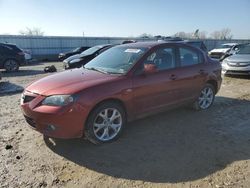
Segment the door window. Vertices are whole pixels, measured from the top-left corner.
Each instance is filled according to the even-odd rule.
[[[174,49],[172,48],[162,48],[155,51],[149,55],[144,63],[145,64],[154,64],[156,67],[158,71],[167,70],[175,67],[175,56]]]
[[[196,65],[194,64],[199,64],[201,61],[199,55],[199,53],[189,49],[185,48],[180,48],[180,59],[181,65],[182,67],[187,66]]]

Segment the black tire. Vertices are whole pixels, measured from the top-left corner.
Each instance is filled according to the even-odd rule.
[[[126,124],[126,115],[125,111],[121,105],[115,102],[111,102],[113,101],[109,102],[106,102],[102,103],[99,105],[91,112],[85,125],[85,135],[87,139],[91,142],[95,144],[99,144],[111,142],[119,138]],[[113,138],[106,140],[104,140],[97,137],[99,136],[98,134],[94,132],[95,127],[94,126],[95,122],[98,121],[98,118],[101,118],[100,113],[101,113],[106,110],[104,109],[108,109],[108,115],[111,110],[111,114],[112,113],[114,109],[118,111],[120,116],[119,115],[119,119],[122,122],[120,127],[116,134]],[[114,129],[111,128],[111,125],[105,125],[105,127],[99,129],[100,131],[103,130],[103,135],[105,130],[103,129],[108,129],[108,131],[109,133],[115,132]],[[103,125],[106,123],[102,123]],[[105,122],[104,118],[103,119]]]
[[[192,106],[194,110],[200,111],[201,110],[205,110],[211,107],[214,101],[215,97],[215,89],[213,85],[208,83],[207,82],[200,92],[200,95],[199,96],[193,104]],[[200,97],[202,97],[202,91],[206,90],[204,89],[210,89],[212,92],[211,96],[212,96],[211,102],[209,99],[209,104],[202,106],[200,102]]]
[[[4,64],[4,69],[8,72],[15,72],[19,70],[19,63],[14,59],[9,59],[5,61]]]

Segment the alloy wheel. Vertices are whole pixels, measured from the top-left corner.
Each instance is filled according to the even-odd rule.
[[[201,92],[200,96],[198,100],[199,105],[201,109],[206,109],[210,107],[213,102],[214,98],[214,93],[212,89],[213,88],[207,87],[205,87]]]
[[[100,112],[97,115],[94,121],[93,128],[94,135],[101,141],[108,141],[113,139],[119,133],[123,123],[122,120],[122,116],[118,109],[114,108],[108,108],[104,109]]]

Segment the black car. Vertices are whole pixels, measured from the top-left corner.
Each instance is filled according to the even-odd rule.
[[[106,50],[116,45],[110,44],[106,44],[104,45],[98,45],[90,48],[84,51],[80,54],[77,54],[69,57],[63,61],[64,67],[66,69],[78,68],[84,65],[97,56]]]
[[[22,50],[17,47],[16,45],[7,43],[0,43],[0,69],[4,69],[8,72],[12,72],[17,71],[19,70],[19,66],[25,64],[25,56]]]
[[[73,55],[79,54],[86,50],[90,48],[91,47],[85,47],[87,46],[83,47],[80,47],[76,48],[71,51],[63,53],[61,53],[58,55],[58,59],[61,61],[62,61],[69,57]]]

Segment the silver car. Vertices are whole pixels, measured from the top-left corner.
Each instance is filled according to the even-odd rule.
[[[239,51],[235,54],[228,57],[223,60],[222,65],[222,73],[226,75],[226,74],[237,75],[250,75],[250,44],[248,44],[246,45],[240,46]]]

